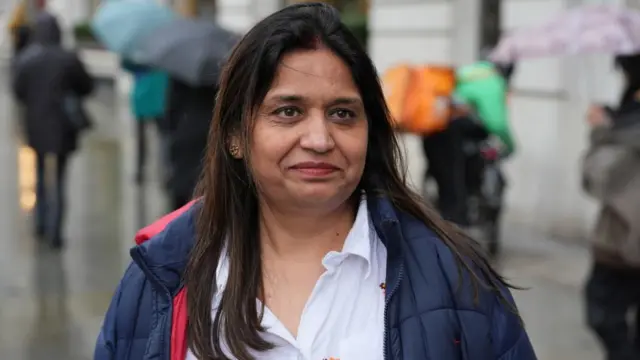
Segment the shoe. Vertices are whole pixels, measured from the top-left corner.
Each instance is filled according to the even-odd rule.
[[[44,238],[45,234],[45,230],[43,226],[36,226],[34,230],[33,235],[36,239],[40,239]]]
[[[135,174],[134,181],[137,186],[142,186],[144,183],[144,175],[142,172],[138,172]]]
[[[60,237],[55,237],[49,241],[49,245],[50,245],[52,249],[59,250],[63,248],[64,246],[64,242],[62,238]]]

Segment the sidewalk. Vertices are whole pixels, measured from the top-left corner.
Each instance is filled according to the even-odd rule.
[[[595,339],[585,325],[583,307],[582,288],[590,266],[590,257],[588,249],[582,245],[568,244],[562,240],[547,238],[528,230],[506,224],[504,232],[505,252],[499,268],[511,284],[527,289],[522,291],[513,291],[527,329],[540,360],[601,360],[603,355]]]

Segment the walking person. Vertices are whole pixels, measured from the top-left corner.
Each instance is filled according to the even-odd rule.
[[[588,120],[591,130],[591,144],[583,163],[583,186],[586,192],[600,203],[601,209],[592,235],[593,245],[593,267],[586,286],[586,307],[588,324],[598,337],[606,351],[608,360],[640,360],[640,265],[640,55],[617,57],[616,62],[624,74],[627,85],[617,109],[607,109],[593,106],[589,113]],[[637,315],[629,321],[631,311],[636,311]]]
[[[27,13],[27,1],[23,0],[17,3],[13,9],[7,23],[7,27],[12,45],[13,55],[15,57],[26,47],[28,38],[29,29]]]
[[[203,163],[215,101],[217,86],[213,85],[207,86],[193,86],[171,77],[169,88],[169,94],[166,123],[167,127],[167,136],[169,140],[169,172],[167,188],[172,209],[178,209],[190,201],[193,196],[203,168]]]
[[[15,95],[24,108],[24,126],[26,141],[36,154],[36,176],[35,235],[40,238],[46,238],[54,248],[63,246],[63,225],[65,209],[65,190],[67,166],[71,155],[77,148],[78,135],[82,128],[76,121],[77,117],[82,117],[87,114],[81,114],[81,100],[92,92],[93,81],[76,54],[63,48],[61,44],[61,30],[55,17],[47,12],[41,12],[36,16],[32,31],[32,41],[17,58],[13,68],[13,87]],[[46,158],[54,159],[55,170],[50,179],[47,173]]]
[[[165,117],[166,103],[169,79],[167,74],[130,61],[124,60],[121,66],[133,75],[133,89],[130,95],[130,107],[136,122],[136,144],[137,154],[135,174],[135,181],[137,185],[142,185],[145,180],[145,168],[148,157],[147,130],[150,124],[154,124],[158,130],[160,141],[160,157],[162,162],[161,166],[164,168],[168,166],[167,150],[167,129]]]
[[[158,234],[131,251],[133,260],[116,291],[104,321],[94,355],[96,360],[153,358],[179,360],[241,359],[330,359],[535,360],[535,355],[507,285],[491,266],[477,244],[425,206],[403,179],[400,150],[374,65],[355,36],[342,24],[338,11],[325,3],[305,3],[284,8],[256,24],[235,47],[222,73],[197,201]]]
[[[452,117],[447,129],[422,137],[423,150],[427,159],[427,175],[433,177],[438,186],[438,209],[444,218],[464,228],[469,225],[468,210],[468,197],[472,189],[480,186],[479,181],[481,175],[476,172],[483,167],[472,166],[477,158],[470,157],[465,150],[466,143],[477,144],[487,140],[491,135],[499,144],[502,159],[514,152],[515,145],[509,124],[507,98],[511,78],[515,68],[513,64],[503,65],[482,61],[456,69],[456,87],[453,97],[453,106],[459,114]]]

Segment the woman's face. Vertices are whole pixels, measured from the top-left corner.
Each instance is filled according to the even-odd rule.
[[[313,50],[298,50],[283,56],[276,72],[273,83],[259,109],[253,132],[250,163],[262,199],[275,206],[312,211],[329,211],[340,205],[350,197],[359,183],[364,170],[368,139],[368,125],[363,102],[349,70],[339,57],[328,49],[321,48]]]

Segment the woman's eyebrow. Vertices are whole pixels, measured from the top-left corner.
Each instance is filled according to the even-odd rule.
[[[308,99],[305,97],[300,95],[286,94],[281,95],[275,95],[266,99],[269,101],[277,101],[286,102],[301,103],[306,101]],[[344,97],[339,97],[331,100],[328,104],[329,106],[342,105],[357,105],[362,104],[362,100],[358,97],[353,96],[353,97],[348,96]]]
[[[274,97],[274,98],[281,101],[290,102],[300,102],[304,100],[304,97],[297,95],[281,95]]]
[[[362,103],[361,99],[357,97],[340,97],[335,99],[330,102],[330,106],[341,105],[358,105]]]

